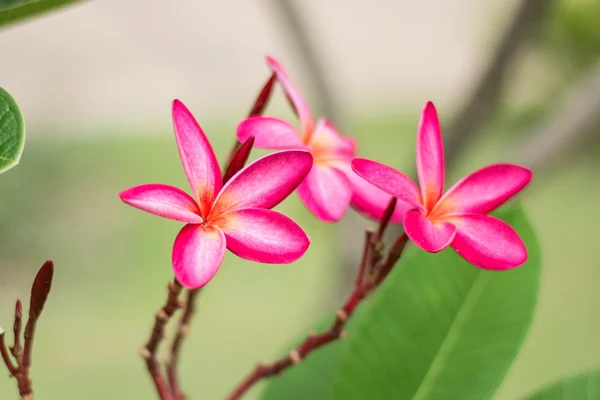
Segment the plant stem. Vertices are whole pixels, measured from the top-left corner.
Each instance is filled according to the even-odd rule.
[[[3,328],[0,328],[0,353],[3,360],[7,368],[12,375],[14,375],[17,371],[17,366],[14,365],[11,359],[7,348],[6,345],[4,337],[5,336],[5,332]]]
[[[14,344],[10,348],[11,352],[13,356],[17,361],[21,359],[23,349],[22,348],[20,338],[22,326],[22,304],[19,298],[15,305],[15,315],[13,328],[14,338]]]
[[[276,375],[295,364],[299,363],[310,353],[319,348],[344,337],[345,333],[344,328],[356,309],[367,296],[372,291],[382,283],[400,257],[409,238],[404,233],[400,235],[388,253],[388,256],[380,267],[375,270],[375,275],[371,277],[363,276],[365,270],[370,269],[367,264],[370,258],[368,254],[373,250],[372,231],[366,231],[364,252],[354,288],[342,307],[337,312],[334,321],[327,330],[319,334],[309,333],[301,343],[285,356],[269,364],[258,363],[254,370],[235,388],[227,398],[229,400],[238,400],[251,388],[262,379]],[[384,228],[379,231],[384,232]]]
[[[167,375],[173,400],[182,400],[186,398],[180,387],[177,371],[177,366],[179,359],[180,350],[184,339],[187,335],[189,331],[189,323],[195,311],[195,301],[200,292],[200,288],[193,290],[188,290],[186,302],[182,317],[180,318],[176,334],[171,346],[170,355],[167,364]]]
[[[165,337],[165,326],[174,313],[182,306],[179,300],[179,296],[183,288],[176,278],[168,284],[168,295],[165,303],[160,310],[155,313],[155,320],[149,340],[140,353],[145,360],[147,368],[151,376],[158,395],[161,400],[174,400],[168,387],[161,373],[159,364],[156,355],[157,350],[160,343]]]

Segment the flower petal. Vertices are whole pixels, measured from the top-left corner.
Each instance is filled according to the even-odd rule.
[[[119,193],[120,198],[126,203],[134,207],[153,214],[166,218],[187,223],[200,223],[203,221],[196,203],[187,193],[177,188],[166,185],[158,184],[147,184],[130,188]]]
[[[256,208],[248,208],[227,213],[220,216],[213,224],[222,229],[226,237],[228,249],[240,257],[248,260],[266,263],[274,263],[283,264],[290,263],[300,258],[306,251],[310,243],[309,239],[301,227],[289,218],[275,211]]]
[[[366,159],[356,158],[352,162],[352,169],[361,177],[382,190],[404,202],[405,202],[416,208],[423,210],[421,203],[421,197],[418,189],[415,183],[408,177],[392,168],[380,163]]]
[[[267,57],[267,62],[272,71],[276,73],[278,82],[280,83],[300,120],[302,129],[302,137],[308,137],[312,132],[314,128],[314,122],[310,111],[306,102],[298,90],[291,81],[282,66],[274,59],[270,57]]]
[[[438,221],[432,222],[418,210],[411,210],[406,213],[404,220],[404,229],[409,238],[418,246],[424,250],[430,252],[439,252],[451,244],[456,232],[456,228],[452,223],[445,221]]]
[[[530,181],[533,173],[527,168],[511,164],[494,164],[477,171],[464,178],[456,184],[446,193],[432,212],[437,216],[455,213],[477,213],[486,214],[494,210],[507,201],[525,187]]]
[[[178,234],[174,244],[172,256],[172,261],[174,272],[176,277],[183,286],[194,289],[203,286],[211,280],[218,270],[223,260],[226,247],[226,241],[223,232],[218,228],[211,226],[194,225],[188,224]]]
[[[350,158],[354,157],[356,149],[356,144],[354,140],[348,137],[343,137],[327,119],[321,119],[318,122],[313,134],[311,136],[308,144],[311,148],[311,152],[316,160],[323,159],[329,159],[333,157],[337,158],[339,157]]]
[[[443,192],[444,182],[444,163],[443,144],[441,134],[440,126],[436,110],[432,102],[427,102],[422,112],[418,129],[416,158],[418,175],[422,198],[426,209],[431,210],[440,198]]]
[[[229,180],[217,197],[211,215],[213,219],[227,212],[244,208],[271,208],[277,205],[294,191],[310,171],[313,163],[311,153],[301,150],[285,150],[270,154],[255,161],[240,171]]]
[[[467,214],[454,217],[450,220],[455,224],[457,232],[451,246],[454,250],[466,260],[479,268],[494,270],[504,270],[520,266],[525,262],[528,256],[526,247],[522,240],[514,229],[503,221],[490,216],[479,214]]]
[[[201,128],[191,113],[181,101],[174,100],[172,114],[176,140],[183,166],[194,195],[198,202],[202,215],[206,216],[211,206],[216,195],[222,187],[222,180],[219,166],[212,148],[209,142]]]
[[[345,174],[330,166],[323,166],[315,163],[307,177],[298,188],[298,193],[305,206],[318,218],[323,221],[328,222],[338,221],[342,216],[350,204],[352,193],[350,183]]]
[[[255,136],[255,147],[259,148],[278,149],[294,149],[303,148],[304,146],[299,137],[296,128],[284,121],[276,118],[257,116],[259,117],[251,117],[243,121],[238,125],[237,132],[237,137],[239,141],[244,142],[251,136]]]
[[[350,163],[346,165],[336,164],[336,168],[344,172],[350,183],[352,191],[351,205],[360,213],[369,218],[379,221],[383,215],[390,201],[394,197],[365,180],[352,170]],[[409,210],[415,207],[402,201],[398,201],[393,214],[390,220],[391,223],[401,223],[404,218],[404,214]]]

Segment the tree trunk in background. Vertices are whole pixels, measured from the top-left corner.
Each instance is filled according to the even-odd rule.
[[[473,92],[468,98],[467,102],[454,118],[454,122],[445,134],[445,161],[447,166],[453,164],[463,150],[464,146],[491,117],[501,98],[508,71],[514,65],[520,50],[539,29],[550,7],[554,4],[554,0],[522,0],[512,20],[501,37],[495,52],[488,65],[478,79]]]
[[[550,119],[543,121],[532,129],[526,134],[522,135],[523,141],[513,148],[507,158],[514,162],[525,165],[536,171],[548,168],[550,164],[554,164],[558,158],[563,158],[565,154],[579,146],[593,133],[598,131],[600,124],[600,62],[598,62],[585,75],[572,85],[564,96],[560,103],[552,113]]]

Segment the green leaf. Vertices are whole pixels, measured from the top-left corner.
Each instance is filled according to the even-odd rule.
[[[341,358],[345,341],[343,340],[325,346],[317,350],[300,363],[291,367],[279,376],[271,378],[267,387],[263,394],[262,399],[267,400],[278,400],[282,399],[291,400],[321,400],[327,398],[330,391],[337,366]],[[329,316],[316,325],[315,331],[321,332],[329,327],[335,317]],[[306,336],[307,331],[301,334],[287,347],[286,352],[299,344]]]
[[[542,389],[542,390],[526,398],[526,400],[593,400],[600,399],[600,370],[595,370],[575,376],[567,378]]]
[[[0,28],[50,11],[62,7],[78,2],[83,0],[1,0],[0,5]]]
[[[4,172],[18,164],[23,150],[25,138],[25,131],[23,119],[21,112],[15,101],[8,92],[0,87],[0,173]]]
[[[358,399],[436,399],[480,400],[490,398],[503,379],[519,350],[532,319],[537,296],[540,272],[540,258],[538,245],[531,227],[520,208],[513,208],[498,215],[517,230],[527,245],[530,257],[524,266],[510,271],[497,272],[481,270],[467,263],[450,249],[437,254],[431,254],[412,247],[374,296],[367,312],[361,313],[354,329],[349,332],[343,356],[334,385],[332,398],[345,400]]]

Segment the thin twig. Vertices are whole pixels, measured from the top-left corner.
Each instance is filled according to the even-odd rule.
[[[0,353],[5,364],[10,373],[14,376],[16,374],[17,370],[17,366],[14,365],[10,357],[10,355],[6,346],[5,339],[5,331],[1,326],[0,329]]]
[[[160,366],[157,359],[156,354],[159,344],[165,337],[165,327],[167,323],[172,316],[182,305],[179,300],[179,296],[183,288],[178,280],[176,279],[168,283],[168,295],[165,303],[160,310],[155,313],[155,320],[150,337],[148,341],[140,353],[145,360],[147,368],[150,374],[156,389],[158,395],[161,400],[173,400],[170,390],[161,373]]]
[[[16,360],[20,360],[21,358],[23,349],[22,348],[21,341],[22,317],[22,304],[20,299],[17,299],[15,306],[15,315],[13,327],[14,339],[14,344],[10,348],[11,353]]]
[[[362,257],[357,276],[355,282],[355,286],[358,286],[362,284],[364,280],[365,274],[370,269],[369,265],[370,255],[370,250],[373,238],[374,232],[372,229],[368,228],[365,231],[365,240]]]
[[[312,352],[345,336],[344,328],[356,309],[369,294],[382,283],[400,257],[408,240],[407,236],[403,233],[399,236],[390,250],[386,259],[378,268],[370,268],[376,271],[375,275],[367,278],[364,274],[370,260],[369,253],[375,250],[372,231],[367,230],[365,237],[365,243],[357,277],[354,288],[342,306],[337,312],[334,320],[328,329],[319,334],[309,333],[301,343],[285,356],[269,364],[259,362],[250,374],[240,383],[234,389],[226,399],[231,400],[238,400],[251,388],[262,379],[276,375],[293,365],[298,364]],[[386,218],[381,220],[378,232],[383,235],[392,213],[385,213]]]
[[[372,238],[372,248],[370,252],[370,265],[371,271],[378,266],[384,254],[383,241],[382,243],[383,237],[388,226],[397,204],[397,198],[392,197],[389,202],[382,216],[380,224],[378,229],[376,233]]]
[[[195,311],[195,305],[196,299],[200,292],[200,289],[196,289],[192,290],[188,290],[186,302],[182,316],[179,321],[176,334],[172,343],[169,358],[167,362],[167,375],[172,395],[174,400],[182,400],[186,398],[185,394],[182,391],[180,386],[177,372],[180,350],[184,339],[187,335],[189,331],[189,323]]]

